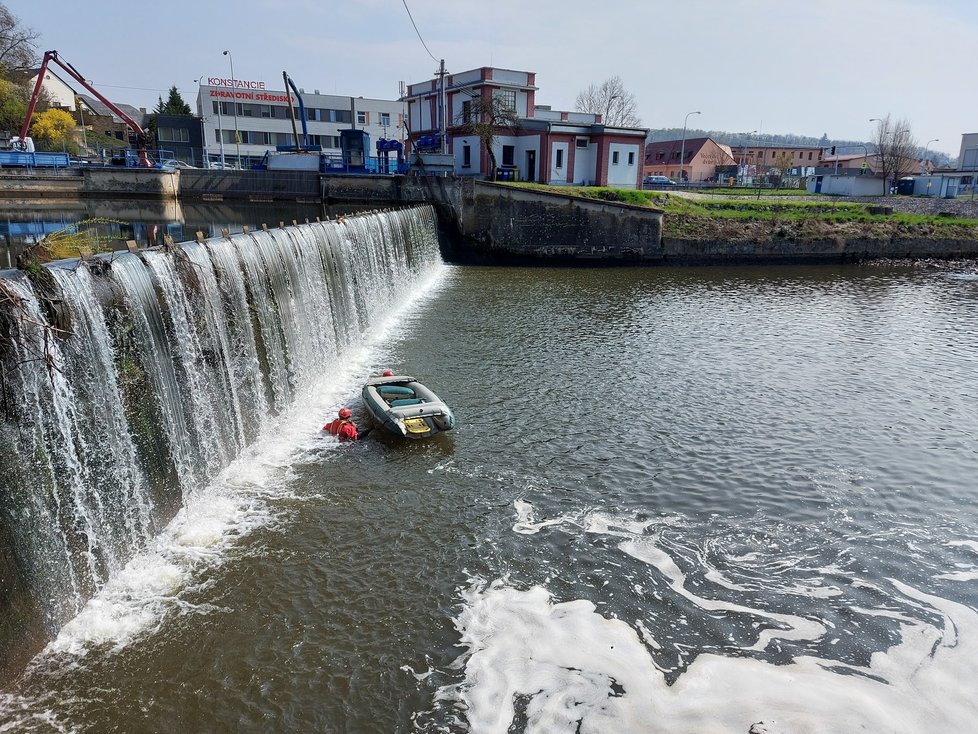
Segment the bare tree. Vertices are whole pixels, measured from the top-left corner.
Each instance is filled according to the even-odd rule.
[[[778,180],[770,182],[780,187],[784,186],[788,179],[791,170],[794,166],[794,159],[792,153],[787,151],[780,151],[775,159],[773,169],[769,169],[768,176],[770,180],[774,176]],[[772,170],[776,170],[777,174],[772,174]]]
[[[463,108],[456,120],[456,126],[461,132],[478,137],[485,148],[490,160],[489,178],[495,180],[497,164],[494,148],[495,139],[499,131],[516,131],[520,129],[519,117],[511,99],[503,95],[496,93],[489,96],[476,96],[463,104]]]
[[[919,146],[911,131],[909,119],[901,119],[892,124],[889,113],[885,118],[877,120],[877,127],[873,142],[877,150],[877,156],[880,161],[880,169],[883,176],[885,192],[889,190],[891,180],[894,186],[898,179],[913,172],[919,159],[917,153]]]
[[[614,126],[636,127],[642,124],[637,112],[637,102],[634,94],[626,90],[620,77],[614,76],[597,85],[591,85],[577,95],[575,105],[578,111],[595,114],[601,114],[605,125]]]
[[[41,35],[32,29],[22,25],[20,20],[10,12],[6,5],[0,4],[0,75],[7,76],[10,72],[26,70],[37,64],[38,56],[34,43]]]

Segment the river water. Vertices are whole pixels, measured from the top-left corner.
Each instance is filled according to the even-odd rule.
[[[572,270],[445,266],[398,309],[380,337],[322,378],[314,399],[298,403],[178,515],[149,552],[132,560],[0,697],[1,732],[723,732],[972,732],[978,719],[974,682],[978,677],[978,389],[978,271],[972,262],[929,267],[894,264],[837,267]],[[362,415],[357,386],[384,367],[417,376],[455,408],[459,427],[428,442],[401,444],[376,435],[342,446],[317,429],[344,402]]]

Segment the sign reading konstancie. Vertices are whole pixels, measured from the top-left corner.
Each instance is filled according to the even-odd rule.
[[[266,90],[265,82],[261,81],[254,81],[209,77],[207,86],[240,88],[256,90]]]

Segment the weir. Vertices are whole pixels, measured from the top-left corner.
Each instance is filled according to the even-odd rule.
[[[134,555],[147,547],[178,510],[257,438],[269,422],[369,337],[369,332],[441,262],[434,209],[424,206],[178,244],[170,249],[121,254],[0,273],[0,448],[5,463],[0,478],[0,679],[17,671]]]

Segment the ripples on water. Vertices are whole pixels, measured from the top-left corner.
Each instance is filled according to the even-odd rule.
[[[235,731],[727,732],[972,731],[978,712],[969,688],[978,671],[978,542],[975,366],[978,352],[978,285],[965,263],[930,269],[888,266],[790,269],[575,270],[456,268],[435,295],[405,314],[395,342],[366,356],[372,370],[388,367],[415,373],[455,407],[461,427],[437,442],[407,446],[381,439],[339,448],[308,430],[330,403],[298,409],[302,425],[242,466],[265,468],[228,496],[266,517],[178,586],[142,595],[168,600],[136,640],[93,643],[73,637],[89,654],[53,653],[9,695],[6,719],[14,730]],[[368,370],[361,367],[344,382],[348,397]]]

